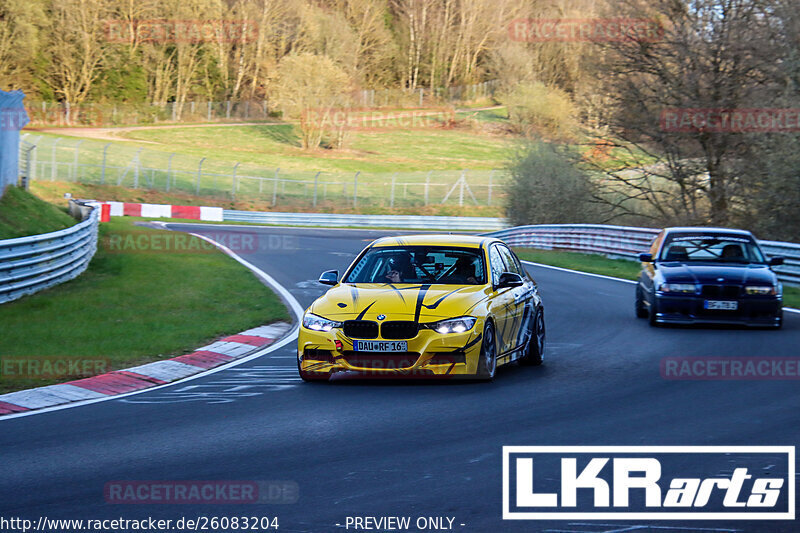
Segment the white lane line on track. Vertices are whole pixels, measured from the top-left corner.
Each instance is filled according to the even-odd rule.
[[[184,384],[195,379],[202,378],[247,362],[272,352],[296,340],[303,313],[303,308],[290,292],[264,271],[244,260],[228,248],[204,236],[192,234],[212,244],[263,279],[271,288],[280,294],[297,318],[296,322],[292,330],[282,339],[249,356],[235,360],[207,371],[196,374],[177,381],[149,388],[122,394],[39,409],[32,411],[0,416],[0,423],[9,420],[22,417],[30,416],[102,402],[120,399],[165,388]]]
[[[631,284],[637,284],[637,281],[630,280],[586,272],[543,264],[524,260],[521,262],[527,264],[534,266],[565,272],[577,274],[603,279]],[[788,307],[784,307],[783,310],[788,312],[800,314],[800,309],[797,309]]]

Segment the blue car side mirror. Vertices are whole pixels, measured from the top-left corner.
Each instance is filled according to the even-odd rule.
[[[768,265],[773,266],[779,266],[784,264],[785,258],[782,256],[774,256],[769,259]]]
[[[637,255],[640,262],[647,263],[653,262],[653,258],[651,253],[641,253]]]

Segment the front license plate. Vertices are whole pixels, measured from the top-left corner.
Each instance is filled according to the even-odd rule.
[[[704,304],[704,308],[708,310],[738,310],[738,302],[736,301],[705,300]]]
[[[354,340],[353,345],[354,351],[367,352],[383,352],[387,353],[406,352],[408,351],[407,341],[372,341]]]

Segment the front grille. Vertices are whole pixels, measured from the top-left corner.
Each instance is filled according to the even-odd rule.
[[[394,340],[401,339],[411,339],[417,336],[419,327],[418,322],[408,321],[387,321],[381,325],[381,338],[386,339]]]
[[[348,321],[344,321],[343,328],[344,333],[347,337],[361,339],[374,339],[378,337],[378,324],[372,321],[356,320],[352,320]]]
[[[730,298],[734,299],[739,297],[740,293],[740,287],[736,285],[703,285],[701,292],[702,296],[710,298]]]
[[[413,366],[419,358],[419,354],[415,352],[389,353],[360,352],[346,351],[342,354],[345,361],[350,365],[361,368],[376,369],[407,369]]]

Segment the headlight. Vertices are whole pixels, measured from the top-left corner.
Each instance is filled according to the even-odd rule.
[[[303,318],[303,327],[311,330],[327,332],[334,328],[342,327],[343,323],[329,320],[311,313],[306,313]]]
[[[471,330],[477,319],[473,317],[460,317],[451,319],[444,320],[427,325],[428,329],[432,329],[441,334],[457,333],[461,333]]]
[[[748,295],[776,295],[778,292],[776,286],[745,286],[745,293]]]
[[[697,288],[695,283],[663,283],[659,288],[660,291],[665,292],[690,293],[695,293]]]

